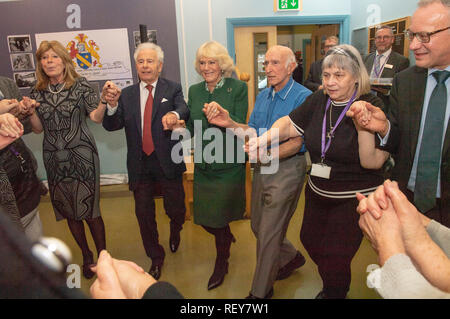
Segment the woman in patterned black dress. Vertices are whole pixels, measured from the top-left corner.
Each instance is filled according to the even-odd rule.
[[[31,118],[32,127],[35,134],[44,131],[43,152],[43,159],[47,174],[51,199],[57,220],[66,219],[71,232],[82,251],[83,257],[83,273],[86,278],[91,278],[94,274],[90,268],[94,262],[92,253],[89,248],[86,238],[83,221],[87,222],[96,246],[98,254],[106,247],[105,230],[99,207],[99,159],[94,138],[88,128],[86,121],[87,116],[96,123],[101,123],[106,107],[99,99],[96,93],[85,78],[79,76],[74,69],[73,63],[68,53],[58,41],[43,41],[36,53],[37,63],[37,83],[30,96],[41,104]]]

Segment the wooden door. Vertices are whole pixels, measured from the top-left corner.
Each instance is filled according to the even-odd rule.
[[[261,34],[265,34],[267,39],[267,49],[277,44],[277,26],[261,26],[259,27],[237,27],[234,32],[235,34],[236,66],[241,73],[247,73],[251,76],[248,82],[249,96],[249,107],[247,121],[253,109],[256,96],[255,92],[257,85],[257,58],[255,53],[257,49],[255,51],[255,38],[260,38]]]
[[[328,25],[322,26],[318,29],[312,32],[311,41],[312,54],[310,62],[312,63],[316,61],[321,59],[324,55],[323,54],[323,42],[327,37],[332,36],[339,36],[340,24],[335,24],[333,25]]]

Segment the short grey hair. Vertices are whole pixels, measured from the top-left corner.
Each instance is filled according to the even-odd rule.
[[[356,99],[361,96],[370,92],[370,79],[367,71],[360,54],[358,50],[353,46],[344,44],[342,45],[336,46],[329,50],[323,62],[322,71],[327,68],[336,67],[350,73],[358,84]]]
[[[418,7],[424,7],[429,5],[433,3],[440,3],[445,6],[449,9],[450,9],[450,0],[420,0],[418,4]]]
[[[162,65],[164,62],[164,53],[161,47],[153,43],[149,42],[147,42],[139,44],[134,53],[134,59],[136,62],[137,58],[138,54],[139,56],[140,51],[145,50],[153,50],[155,51],[157,55],[158,60]]]
[[[268,51],[267,52],[274,50],[279,50],[283,52],[283,54],[286,58],[286,62],[285,67],[288,68],[289,64],[294,63],[296,68],[298,66],[297,61],[294,53],[291,48],[281,45],[276,45],[271,47],[270,47]]]
[[[392,28],[392,27],[385,25],[381,25],[383,26],[378,26],[376,29],[376,33],[381,30],[389,30],[392,36],[394,36],[394,32]]]

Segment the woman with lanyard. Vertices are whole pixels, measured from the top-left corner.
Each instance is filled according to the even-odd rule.
[[[312,259],[316,263],[323,282],[323,289],[315,298],[345,298],[349,289],[351,278],[351,261],[359,248],[363,235],[358,225],[359,216],[355,213],[358,205],[356,193],[368,194],[376,190],[377,186],[383,183],[383,176],[380,170],[388,154],[375,148],[375,135],[356,126],[346,114],[351,106],[355,108],[365,102],[379,107],[383,106],[381,100],[370,93],[369,77],[359,53],[353,46],[341,45],[330,50],[324,60],[322,69],[323,89],[316,92],[288,116],[277,121],[268,132],[257,139],[251,139],[246,147],[251,159],[256,148],[264,149],[267,145],[276,143],[298,135],[302,136],[311,157],[313,163],[305,193],[305,204],[304,217],[300,237],[303,244]]]

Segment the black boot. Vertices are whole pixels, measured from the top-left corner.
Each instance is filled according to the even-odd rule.
[[[214,271],[208,282],[208,290],[211,290],[219,286],[223,283],[225,275],[228,273],[228,261],[226,260],[221,259],[217,258],[215,264]]]
[[[230,233],[229,226],[221,229],[217,229],[215,233],[215,238],[217,254],[215,265],[213,273],[208,282],[208,290],[214,289],[222,284],[225,276],[228,272],[228,260],[230,256],[230,247],[232,242],[235,242],[234,236]]]

